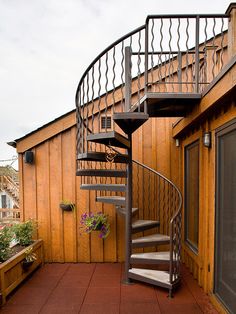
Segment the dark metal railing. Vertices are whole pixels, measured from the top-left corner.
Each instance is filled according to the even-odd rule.
[[[177,186],[164,176],[155,170],[133,159],[133,207],[137,207],[139,210],[139,219],[145,219],[158,220],[160,223],[159,232],[170,236],[170,283],[171,283],[178,279],[180,275],[181,247],[181,222],[182,196]]]
[[[115,112],[123,112],[131,110],[133,106],[139,111],[146,111],[145,101],[141,107],[142,98],[146,92],[166,93],[167,98],[169,93],[201,93],[222,69],[227,62],[227,47],[228,41],[226,31],[228,27],[228,16],[224,14],[216,15],[151,15],[147,17],[145,24],[117,40],[96,57],[83,74],[78,86],[76,94],[77,122],[77,151],[79,155],[92,150],[97,151],[98,147],[94,144],[88,143],[86,139],[89,133],[107,132],[117,128],[113,121],[112,117]],[[110,126],[106,122],[110,118]],[[106,123],[102,125],[102,120]]]

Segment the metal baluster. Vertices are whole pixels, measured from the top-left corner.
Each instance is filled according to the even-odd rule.
[[[212,43],[213,47],[212,62],[213,63],[212,70],[212,79],[214,79],[215,75],[215,71],[216,55],[215,39],[215,32],[216,20],[217,19],[213,18],[213,38]]]
[[[137,76],[138,82],[138,101],[139,105],[138,108],[138,112],[140,112],[140,98],[141,98],[140,94],[141,86],[140,82],[141,70],[140,71],[141,58],[140,54],[141,50],[141,31],[139,31],[138,44],[139,47],[138,52],[138,63],[137,61],[138,69],[138,78]]]
[[[108,51],[105,56],[105,63],[106,67],[105,74],[105,119],[107,122],[107,117],[108,105],[108,99],[107,101],[108,95],[108,79],[109,81],[108,76]],[[107,132],[107,123],[105,125],[105,132]]]
[[[188,56],[189,58],[189,52],[188,54],[189,49],[188,45],[189,39],[189,18],[187,18],[186,33],[186,72],[185,70],[186,76],[186,90],[188,93],[188,82],[189,84],[188,72],[189,68],[188,70],[189,61]]]
[[[154,57],[154,19],[152,19],[151,32],[151,84],[155,83],[154,82],[154,78],[153,74],[154,68],[154,59],[153,61]]]
[[[180,50],[180,18],[178,18],[178,24],[177,31],[178,37],[177,41],[178,55],[177,57],[178,63],[177,69],[178,73],[178,87],[179,85],[178,91],[181,92],[182,92],[182,54]]]
[[[195,93],[198,93],[199,91],[199,73],[200,69],[199,64],[199,34],[200,20],[198,15],[196,18],[196,26],[195,43]]]
[[[223,33],[224,25],[224,20],[222,17],[221,22],[222,22],[221,27],[221,44],[220,55],[220,59],[221,65],[219,71],[221,71],[224,65],[223,57],[224,49],[224,31]]]
[[[123,90],[125,85],[124,80],[124,75],[125,71],[124,66],[125,59],[124,50],[124,41],[122,41],[121,50],[122,59],[121,60],[121,93],[122,97],[121,102],[121,106],[123,113],[125,110],[124,94]]]
[[[99,59],[98,64],[98,74],[99,72],[98,77],[98,133],[100,132],[101,128],[101,107],[100,109],[101,103],[101,59]]]
[[[116,50],[116,46],[114,46],[113,51],[113,65],[112,70],[113,68],[113,72],[112,87],[113,85],[112,96],[113,101],[112,108],[112,115],[114,115],[115,109],[115,83],[116,73],[115,69],[116,65],[116,60],[115,56]],[[111,121],[112,119],[112,128],[114,131],[115,127],[114,122],[112,118]]]

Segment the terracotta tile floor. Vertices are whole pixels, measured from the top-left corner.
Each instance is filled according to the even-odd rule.
[[[13,293],[9,298],[7,303],[0,311],[1,313],[22,314],[73,314],[71,313],[92,314],[133,314],[172,313],[177,314],[218,313],[211,304],[209,299],[198,285],[186,268],[183,267],[183,278],[181,287],[174,294],[174,298],[170,300],[167,296],[167,290],[139,283],[128,285],[121,284],[123,269],[123,265],[118,263],[108,263],[104,264],[95,263],[91,264],[46,264],[38,270]]]

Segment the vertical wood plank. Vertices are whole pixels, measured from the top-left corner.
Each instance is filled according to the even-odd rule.
[[[62,134],[62,200],[66,200],[70,202],[75,204],[75,171],[76,173],[75,166],[75,157],[74,153],[75,139],[71,129]],[[65,262],[76,262],[77,260],[76,255],[77,257],[76,246],[76,211],[68,212],[62,210],[63,221],[64,229],[63,227],[64,247],[64,254]]]
[[[19,153],[21,154],[18,154],[18,158],[19,172],[19,194],[20,212],[20,220],[23,221],[24,221],[25,217],[25,213],[24,198],[24,176],[23,159],[23,154]]]
[[[24,175],[23,179],[24,193],[23,199],[24,197],[24,220],[33,219],[37,219],[36,200],[36,171],[37,159],[36,161],[35,159],[33,164],[23,163],[23,171]],[[35,157],[35,149],[31,149],[34,154]]]
[[[49,181],[49,142],[47,141],[36,148],[35,154],[37,165],[36,181],[37,185],[37,204],[38,222],[39,226],[38,231],[38,237],[43,239],[44,243],[45,257],[45,261],[50,262],[52,261],[51,252],[51,247],[52,247],[51,243],[50,224],[51,224],[50,207]]]
[[[50,175],[50,200],[51,228],[51,233],[52,255],[52,261],[59,262],[64,262],[64,249],[63,228],[64,228],[62,216],[62,212],[59,206],[59,204],[62,198],[62,165],[61,142],[61,134],[57,135],[59,136],[54,137],[50,140],[49,153]]]

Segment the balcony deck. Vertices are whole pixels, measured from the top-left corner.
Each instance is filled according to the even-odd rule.
[[[123,271],[122,272],[123,264],[118,263],[66,264],[55,264],[46,264],[32,275],[24,284],[20,286],[14,294],[10,296],[7,303],[0,311],[3,314],[7,313],[22,314],[34,314],[38,313],[43,314],[70,314],[74,313],[93,314],[114,314],[118,313],[137,314],[141,313],[156,314],[160,313],[177,314],[218,313],[210,302],[207,296],[199,286],[187,269],[183,267],[183,278],[181,287],[174,294],[174,299],[167,298],[167,291],[160,288],[155,288],[148,285],[137,283],[128,286],[121,283]]]

